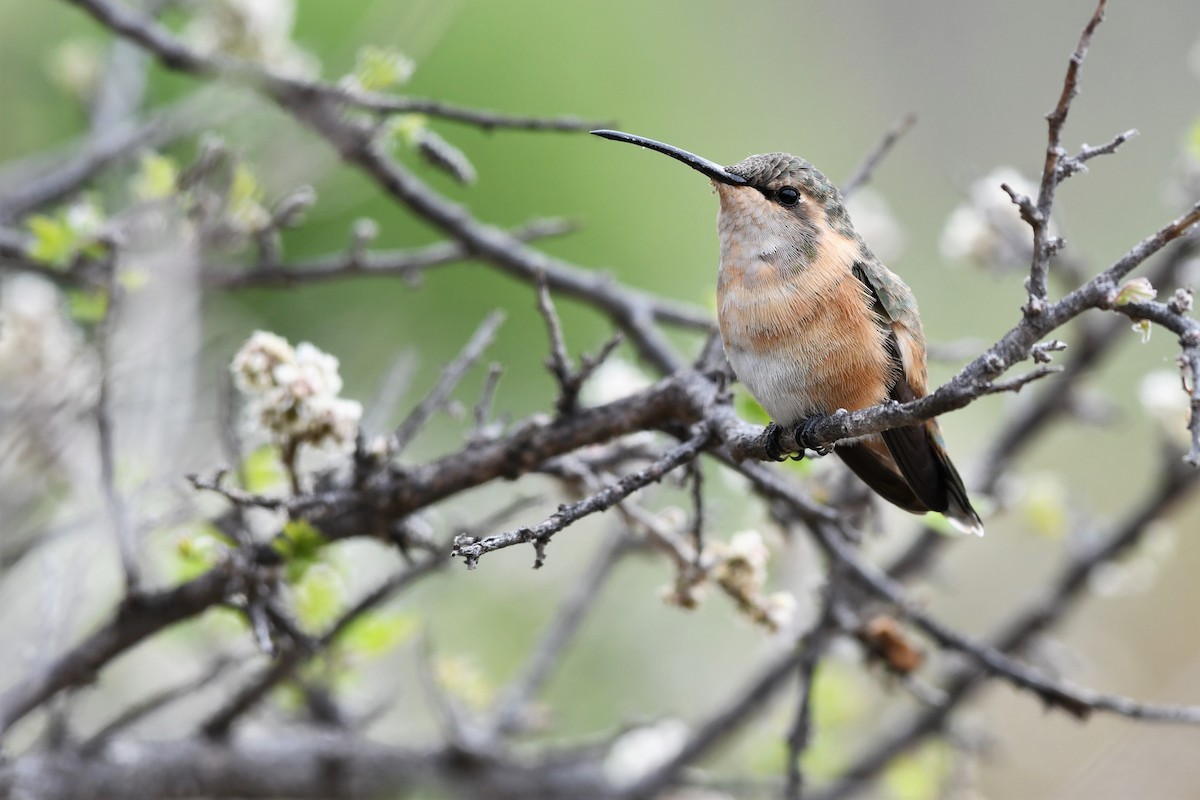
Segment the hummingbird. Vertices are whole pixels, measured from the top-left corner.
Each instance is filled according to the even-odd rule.
[[[798,442],[807,443],[813,422],[838,410],[859,410],[888,401],[907,402],[928,394],[925,339],[912,289],[878,260],[854,228],[839,190],[807,160],[782,152],[753,155],[727,168],[669,144],[618,131],[594,130],[594,135],[647,148],[681,161],[709,178],[719,197],[718,229],[720,254],[717,288],[718,322],[727,360],[740,380],[773,420],[765,432],[768,456],[777,461],[786,457],[778,443],[783,430],[795,430]],[[940,512],[960,531],[983,535],[983,525],[948,454],[936,419],[840,442],[831,450],[872,490],[891,503],[912,513]]]

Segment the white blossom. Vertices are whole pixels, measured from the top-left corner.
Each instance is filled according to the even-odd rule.
[[[362,413],[360,402],[339,398],[343,384],[338,372],[339,360],[305,341],[294,348],[283,338],[270,332],[256,331],[236,354],[230,366],[236,385],[247,398],[247,415],[253,425],[266,430],[279,447],[292,448],[299,444],[345,446],[353,442]]]
[[[713,552],[717,559],[713,572],[715,578],[720,582],[736,588],[739,592],[747,596],[755,596],[759,594],[766,582],[769,551],[760,533],[754,530],[746,530],[734,534],[728,543],[714,543]]]
[[[845,205],[857,231],[863,238],[876,256],[886,263],[899,258],[906,244],[904,232],[883,195],[870,188],[864,188],[859,190],[846,200]]]
[[[633,364],[620,358],[610,357],[597,368],[585,383],[581,392],[581,399],[588,405],[603,405],[623,398],[649,386],[651,382],[647,376]]]
[[[295,15],[295,0],[216,0],[201,6],[186,30],[186,38],[196,47],[206,53],[219,52],[258,62],[281,72],[298,76],[312,75],[317,71],[315,59],[295,45],[292,38]]]
[[[952,261],[968,261],[981,266],[1004,269],[1028,263],[1032,248],[1032,229],[1021,219],[1019,209],[1000,185],[1004,183],[1017,192],[1036,200],[1037,187],[1011,167],[999,167],[971,185],[967,199],[950,214],[938,245],[943,256]],[[1051,222],[1049,234],[1056,235],[1055,227]]]
[[[619,737],[613,744],[604,762],[603,770],[610,783],[620,787],[631,786],[680,753],[687,740],[689,729],[685,722],[675,719],[665,719],[654,723],[634,729]]]
[[[794,595],[786,591],[779,591],[766,596],[763,606],[769,623],[775,630],[779,631],[789,628],[794,618],[797,604]]]
[[[28,274],[15,274],[0,282],[0,419],[7,423],[0,426],[0,508],[18,509],[44,495],[64,471],[70,473],[88,468],[73,456],[80,450],[74,446],[84,427],[90,425],[87,416],[97,400],[98,370],[94,354],[86,346],[82,336],[68,316],[59,290],[47,280]]]
[[[1190,398],[1184,390],[1179,370],[1155,370],[1145,375],[1139,383],[1138,398],[1142,406],[1164,434],[1182,444],[1186,445],[1190,438],[1188,427],[1190,416]]]

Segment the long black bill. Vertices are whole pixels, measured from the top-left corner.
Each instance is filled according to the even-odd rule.
[[[712,179],[726,184],[738,186],[745,185],[749,182],[741,176],[730,172],[725,168],[711,161],[689,152],[662,142],[623,132],[602,129],[590,131],[592,134],[611,140],[639,145],[664,154],[684,163]]]

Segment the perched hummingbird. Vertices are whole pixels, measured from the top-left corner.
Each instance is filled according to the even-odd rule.
[[[807,161],[786,153],[755,154],[727,168],[671,145],[618,131],[598,130],[591,133],[612,140],[640,145],[677,159],[710,178],[719,197],[718,229],[721,251],[717,291],[718,320],[726,355],[736,375],[774,420],[767,430],[769,456],[780,461],[779,436],[784,428],[796,428],[799,441],[806,441],[806,424],[839,409],[858,410],[890,400],[905,402],[927,395],[926,351],[923,332],[913,291],[877,259],[853,227],[838,189]],[[833,451],[873,490],[893,504],[913,513],[941,512],[961,531],[982,535],[984,528],[948,455],[936,419],[840,443]]]

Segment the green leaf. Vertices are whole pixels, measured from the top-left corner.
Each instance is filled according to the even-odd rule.
[[[312,564],[304,573],[302,578],[294,586],[294,609],[298,621],[305,630],[311,633],[316,633],[328,627],[345,608],[346,598],[344,582],[335,569],[327,564]]]
[[[38,261],[57,266],[66,266],[75,252],[75,236],[61,218],[55,218],[44,215],[33,215],[26,221],[26,225],[33,238],[33,242],[29,248],[29,256]]]
[[[262,445],[250,453],[245,459],[242,465],[241,475],[246,491],[257,494],[264,493],[282,485],[286,479],[286,475],[280,461],[277,449],[270,445]]]
[[[103,320],[107,312],[109,299],[107,291],[103,289],[86,290],[78,289],[72,289],[67,292],[68,309],[71,316],[78,322],[88,324],[95,324]]]
[[[941,796],[943,787],[951,769],[951,754],[945,743],[932,743],[923,746],[913,754],[902,756],[894,760],[882,777],[889,796],[898,800],[924,800]]]
[[[104,254],[105,246],[94,239],[101,232],[105,220],[103,211],[93,198],[89,197],[76,202],[52,215],[33,215],[25,223],[33,238],[29,251],[31,258],[55,266],[67,266],[79,251],[94,258]]]
[[[320,531],[310,523],[303,519],[288,521],[283,527],[282,534],[273,540],[272,546],[284,559],[287,567],[286,572],[287,580],[294,584],[302,580],[309,569],[319,563],[321,550],[326,541]]]
[[[379,657],[412,638],[418,629],[420,623],[415,615],[405,612],[368,612],[358,616],[338,636],[337,642],[349,652],[371,658]]]
[[[183,583],[190,581],[207,572],[223,558],[231,545],[230,540],[210,523],[202,523],[193,530],[186,533],[177,540],[174,552],[175,559],[171,566],[177,581]]]
[[[139,201],[150,201],[162,199],[170,196],[176,192],[179,171],[177,163],[169,157],[151,151],[142,155],[139,165],[139,170],[131,182],[132,193]]]
[[[1188,134],[1186,148],[1191,155],[1195,158],[1200,159],[1200,117],[1193,122]]]
[[[227,199],[228,215],[236,226],[248,232],[262,230],[270,221],[270,216],[262,204],[264,192],[252,170],[244,161],[239,161],[235,166]]]
[[[396,49],[368,45],[359,49],[354,74],[354,78],[362,89],[373,92],[379,92],[406,83],[411,77],[415,69],[415,62]]]
[[[1033,531],[1048,538],[1057,539],[1064,537],[1069,529],[1069,519],[1067,491],[1057,478],[1048,474],[1031,475],[1025,482],[1025,488],[1022,494],[1019,507],[1029,526]]]
[[[442,657],[437,660],[434,666],[437,680],[444,690],[458,699],[471,709],[481,710],[490,705],[494,694],[494,688],[488,679],[475,663],[464,657]]]
[[[118,282],[122,288],[128,291],[136,291],[142,288],[149,283],[150,277],[148,272],[143,269],[130,269],[121,269],[117,277]]]
[[[416,114],[402,114],[392,117],[386,131],[388,149],[393,149],[397,146],[415,147],[419,141],[421,134],[427,126],[427,119],[424,115]]]
[[[739,416],[748,422],[765,426],[771,422],[770,416],[747,390],[739,384],[734,390],[734,407]]]
[[[868,709],[867,690],[860,675],[840,662],[825,660],[818,666],[814,676],[812,691],[813,724],[818,730],[842,727],[861,719]]]

